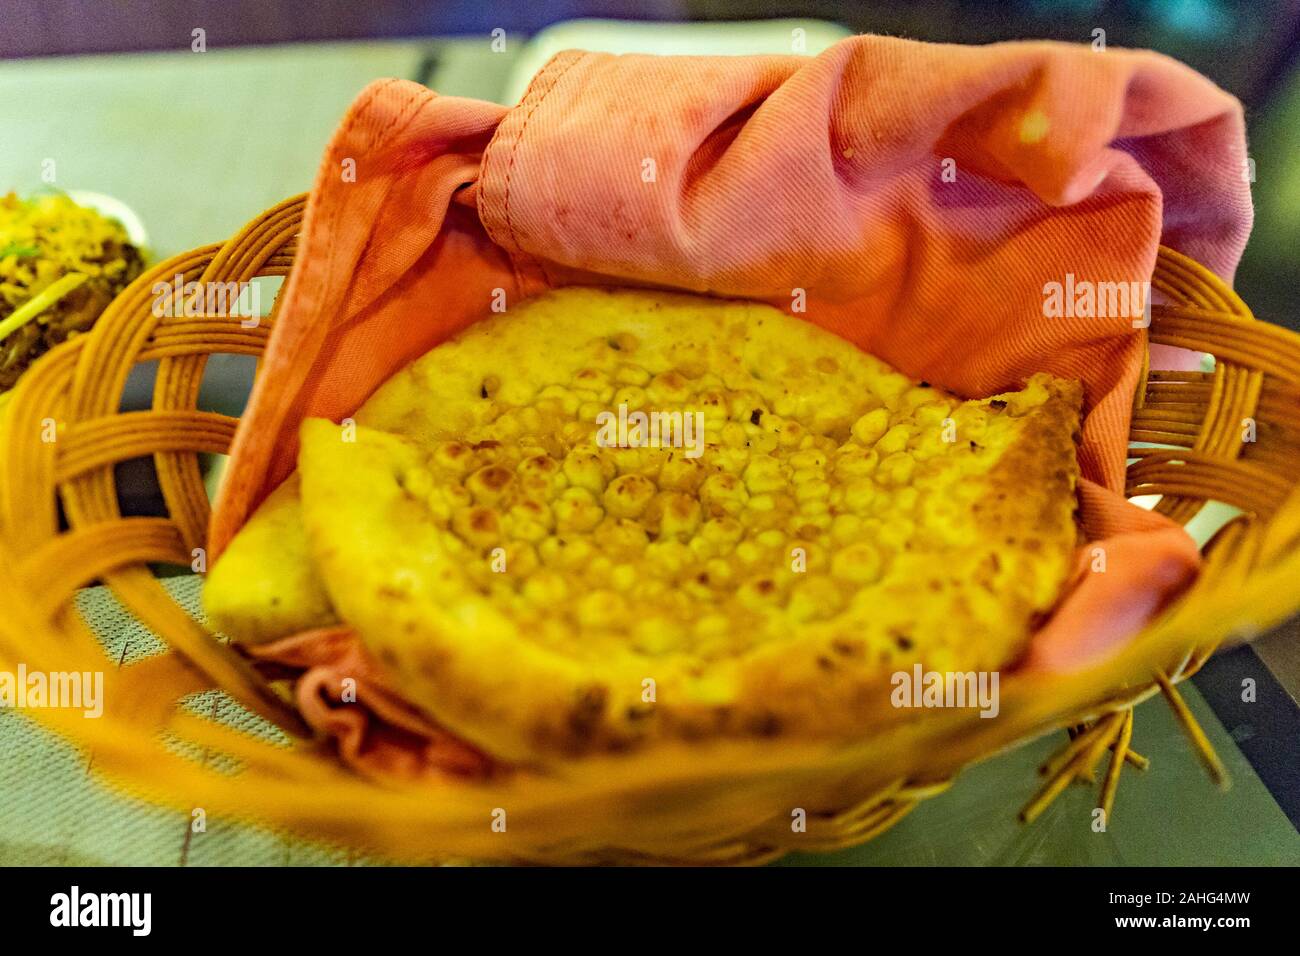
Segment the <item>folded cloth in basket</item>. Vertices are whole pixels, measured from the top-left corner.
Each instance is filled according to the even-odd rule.
[[[1089,550],[1080,549],[1080,574],[1052,620],[1038,633],[1025,666],[1061,670],[1084,667],[1125,641],[1196,572],[1197,548],[1178,526],[1126,502],[1122,496],[1131,403],[1147,344],[1135,297],[1118,307],[1115,289],[1141,288],[1151,274],[1160,242],[1193,256],[1230,281],[1251,225],[1242,111],[1237,101],[1189,69],[1160,55],[1036,42],[960,47],[869,36],[848,38],[816,57],[656,57],[564,52],[548,63],[515,108],[437,95],[416,84],[391,79],[370,85],[348,111],[322,159],[290,280],[214,516],[209,548],[217,556],[252,510],[295,467],[298,426],[306,416],[346,417],[399,368],[486,313],[495,294],[514,302],[544,289],[577,283],[657,286],[762,300],[828,328],[908,374],[971,397],[1012,389],[1036,370],[1082,381],[1085,390],[1079,519],[1089,544],[1108,548],[1107,573],[1087,574]],[[301,667],[336,659],[346,632],[321,643],[294,639],[292,657]],[[1174,366],[1188,356],[1155,348],[1152,365]],[[348,754],[359,766],[387,751],[354,746]]]

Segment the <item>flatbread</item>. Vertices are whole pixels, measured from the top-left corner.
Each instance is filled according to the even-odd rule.
[[[218,630],[246,644],[264,643],[289,634],[339,623],[337,617],[309,553],[305,529],[302,522],[297,472],[271,493],[210,570],[204,585],[203,600],[208,619]]]
[[[890,712],[890,676],[917,663],[939,672],[997,670],[1020,655],[1036,620],[1055,604],[1073,555],[1079,385],[1036,374],[1022,391],[970,403],[910,380],[839,338],[765,305],[639,291],[568,289],[548,294],[478,323],[394,376],[357,415],[358,426],[305,421],[299,462],[308,549],[334,608],[357,632],[403,695],[446,728],[502,760],[524,763],[637,747],[657,739],[716,736],[848,737]],[[616,447],[650,437],[609,431],[606,417],[622,410],[703,415],[705,443],[696,458],[683,428],[656,447]]]

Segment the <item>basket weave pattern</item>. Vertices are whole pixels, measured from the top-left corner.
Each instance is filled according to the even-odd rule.
[[[1209,542],[1200,580],[1137,641],[1149,666],[1127,662],[1129,676],[1080,692],[1069,714],[1028,705],[994,737],[954,733],[932,766],[863,767],[862,757],[810,764],[777,777],[745,776],[741,759],[712,765],[733,768],[736,781],[710,790],[698,777],[675,781],[690,793],[690,813],[674,809],[672,779],[655,791],[659,811],[631,824],[625,809],[647,790],[637,777],[532,781],[519,835],[505,849],[486,824],[488,807],[511,791],[447,783],[432,797],[429,787],[379,787],[343,769],[324,742],[311,737],[283,687],[264,681],[245,659],[176,604],[155,578],[150,563],[191,565],[203,547],[210,510],[197,455],[227,451],[238,420],[195,408],[206,359],[214,353],[261,354],[276,312],[252,329],[223,317],[157,317],[152,311],[154,285],[175,280],[228,283],[289,274],[305,202],[296,196],[265,212],[227,242],[198,248],[151,268],[112,303],[92,331],[53,350],[27,374],[0,409],[0,606],[17,609],[0,630],[0,664],[47,670],[105,670],[106,715],[97,721],[50,709],[35,716],[93,751],[100,774],[150,799],[182,809],[200,806],[412,859],[459,856],[569,863],[616,862],[754,863],[799,850],[835,849],[866,841],[894,824],[921,800],[942,791],[962,765],[1027,736],[1064,726],[1072,739],[1046,767],[1046,782],[1024,812],[1031,819],[1070,782],[1111,754],[1099,802],[1109,811],[1122,766],[1145,763],[1129,746],[1134,702],[1163,692],[1213,774],[1222,770],[1173,686],[1198,668],[1224,638],[1259,631],[1296,610],[1300,535],[1300,336],[1254,320],[1244,303],[1214,275],[1180,254],[1162,248],[1152,284],[1170,304],[1154,307],[1148,340],[1215,354],[1214,372],[1144,371],[1135,400],[1131,441],[1159,446],[1133,449],[1127,494],[1161,496],[1155,509],[1184,524],[1212,499],[1243,511]],[[123,605],[171,646],[165,654],[116,670],[72,609],[76,590],[97,580],[108,585]],[[257,741],[194,715],[177,701],[216,686],[287,733],[289,747]],[[123,517],[118,505],[112,467],[120,461],[152,456],[169,516],[162,518]],[[159,362],[151,410],[118,412],[128,371],[150,359]],[[176,751],[177,738],[236,759],[242,772],[231,777]],[[789,793],[809,793],[806,831],[790,827]],[[69,528],[60,531],[59,504]]]

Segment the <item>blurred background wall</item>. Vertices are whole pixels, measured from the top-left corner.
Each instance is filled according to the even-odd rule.
[[[926,0],[875,0],[865,3],[840,0],[369,0],[4,0],[0,5],[0,57],[14,57],[174,48],[196,26],[204,27],[211,42],[223,46],[333,39],[467,35],[502,27],[513,34],[528,34],[561,20],[588,17],[674,21],[699,21],[803,17],[831,20],[859,33],[884,33],[934,41],[977,43],[1029,37],[1087,41],[1096,27],[1106,30],[1109,44],[1154,48],[1190,63],[1248,102],[1263,94],[1292,63],[1300,20],[1300,0]]]
[[[1247,101],[1259,95],[1291,64],[1300,17],[1300,2],[1267,0],[877,0],[867,3],[820,0],[406,0],[399,2],[341,0],[5,0],[0,5],[0,56],[11,57],[174,48],[196,26],[203,26],[212,43],[226,46],[329,39],[406,37],[484,33],[501,26],[513,34],[528,34],[561,20],[583,17],[684,21],[809,17],[839,22],[854,32],[886,33],[928,40],[973,43],[1030,37],[1070,40],[1089,39],[1094,28],[1106,29],[1110,44],[1154,48],[1189,62]]]

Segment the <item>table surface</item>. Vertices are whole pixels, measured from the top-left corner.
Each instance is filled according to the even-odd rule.
[[[58,187],[101,192],[122,199],[141,215],[159,258],[227,237],[261,209],[309,187],[324,146],[343,111],[366,82],[385,75],[420,79],[444,93],[502,100],[513,82],[514,52],[493,53],[484,39],[346,43],[0,63],[0,185],[23,193],[41,187],[43,163],[53,159]],[[1016,824],[1016,812],[1038,784],[1033,770],[1060,741],[1047,737],[966,771],[951,791],[922,805],[893,830],[865,846],[835,854],[786,858],[790,864],[1300,864],[1300,836],[1235,742],[1268,730],[1236,723],[1226,729],[1195,687],[1187,682],[1184,695],[1234,777],[1234,789],[1222,795],[1209,783],[1159,698],[1138,707],[1134,745],[1153,760],[1146,773],[1126,772],[1108,833],[1091,831],[1092,792],[1072,788],[1032,827]],[[19,712],[0,708],[0,864],[367,864],[347,848],[322,846],[229,821],[211,820],[205,834],[189,834],[188,818],[108,791],[91,774],[87,756],[55,738]],[[82,595],[114,660],[156,642],[99,588]],[[214,694],[210,707],[219,719],[254,722],[229,700]],[[194,602],[198,580],[179,577],[168,582],[181,599]]]

